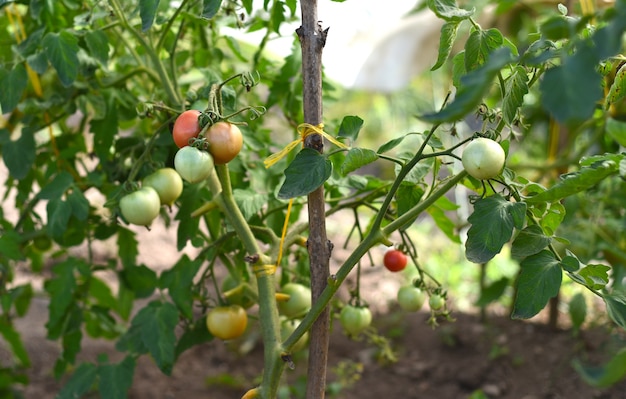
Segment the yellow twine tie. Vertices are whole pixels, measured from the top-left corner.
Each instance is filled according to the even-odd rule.
[[[267,157],[264,161],[265,168],[268,168],[275,164],[300,143],[304,144],[305,138],[312,134],[319,134],[335,145],[341,148],[348,148],[346,145],[340,142],[323,130],[324,125],[320,124],[315,126],[307,123],[303,123],[298,126],[297,130],[300,135],[300,138],[293,141],[286,146],[280,151]]]

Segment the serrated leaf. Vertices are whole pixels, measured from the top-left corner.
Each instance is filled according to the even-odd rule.
[[[612,386],[622,380],[626,377],[626,348],[621,348],[604,366],[583,366],[581,362],[577,360],[573,362],[573,366],[576,370],[588,384],[597,388],[607,388]]]
[[[24,260],[24,255],[22,251],[22,240],[19,234],[15,231],[4,231],[0,237],[0,254],[8,259],[15,260]]]
[[[219,10],[220,9],[222,0],[203,0],[203,6],[202,17],[207,19],[211,19],[216,15]]]
[[[588,166],[583,166],[579,171],[566,174],[561,176],[559,182],[547,190],[534,196],[525,198],[525,202],[533,204],[543,202],[553,202],[567,197],[572,195],[589,189],[609,176],[618,172],[619,166],[615,161],[605,160],[607,161],[598,161]]]
[[[622,293],[616,292],[608,294],[603,294],[603,300],[605,301],[607,312],[610,318],[618,325],[622,328],[626,330],[626,295]]]
[[[185,351],[196,345],[211,341],[213,337],[209,332],[206,326],[205,320],[204,318],[200,318],[190,325],[188,325],[177,344],[175,349],[176,357],[177,358]]]
[[[170,270],[162,272],[159,282],[159,286],[163,289],[168,289],[169,295],[186,318],[193,319],[193,294],[192,287],[194,278],[202,264],[203,260],[199,258],[192,262],[185,254]]]
[[[597,264],[590,264],[578,271],[578,273],[585,281],[587,286],[595,290],[599,290],[605,288],[609,281],[609,275],[608,273],[612,268],[609,266]]]
[[[428,6],[438,17],[447,21],[458,21],[470,18],[474,13],[475,9],[467,10],[459,8],[457,4],[456,0],[428,0]]]
[[[504,41],[501,32],[495,28],[484,30],[481,29],[472,31],[465,45],[465,68],[468,72],[477,68],[486,63],[490,56],[490,54],[503,45]]]
[[[137,329],[142,342],[151,354],[160,370],[166,375],[170,375],[175,359],[175,350],[176,337],[174,332],[178,322],[179,314],[178,310],[173,304],[168,302],[152,301],[145,307],[138,312],[131,323],[131,329]]]
[[[513,59],[509,48],[503,47],[493,52],[486,63],[472,71],[461,77],[460,82],[460,87],[453,101],[443,109],[434,113],[418,116],[422,120],[433,123],[453,122],[463,118],[466,115],[474,111],[481,102],[485,93],[490,89],[493,80],[499,71]]]
[[[9,72],[0,67],[0,86],[3,90],[0,90],[0,104],[2,111],[4,114],[12,112],[19,102],[26,87],[28,82],[28,78],[26,69],[22,63],[15,65],[13,69]]]
[[[561,265],[563,269],[569,272],[575,272],[579,270],[580,266],[580,261],[574,256],[569,255],[564,257],[561,261]]]
[[[601,99],[603,95],[601,85],[602,79],[596,68],[595,57],[591,49],[584,47],[575,52],[572,56],[566,57],[562,64],[549,69],[544,75],[540,83],[540,89],[543,107],[558,121],[563,124],[574,124],[579,123],[591,117],[596,106],[596,102]]]
[[[278,193],[278,199],[287,199],[307,195],[315,190],[323,184],[330,176],[332,172],[332,162],[314,149],[304,148],[297,155],[285,171],[285,180]]]
[[[67,191],[74,181],[72,176],[69,172],[63,171],[54,177],[52,181],[45,185],[37,195],[37,198],[45,200],[58,199]]]
[[[118,230],[117,241],[118,249],[118,253],[120,260],[122,264],[125,268],[132,267],[136,265],[136,261],[138,254],[138,243],[133,232],[126,228],[120,226]]]
[[[109,44],[108,39],[106,35],[102,30],[96,30],[87,32],[84,37],[85,38],[85,42],[90,53],[90,55],[104,65],[108,64],[109,54]]]
[[[42,41],[42,45],[45,53],[48,59],[57,72],[59,78],[64,86],[70,86],[76,80],[78,73],[79,62],[77,53],[79,52],[78,39],[73,35],[67,31],[62,31],[58,33],[54,32],[50,32],[45,35]]]
[[[139,0],[139,10],[140,16],[142,23],[142,31],[146,31],[150,29],[153,25],[160,0]]]
[[[156,272],[143,265],[135,266],[126,267],[121,271],[120,276],[125,285],[132,290],[136,298],[144,298],[150,296],[156,288],[158,284],[158,280]]]
[[[90,390],[96,381],[98,368],[93,363],[81,363],[76,369],[65,385],[64,385],[56,399],[75,399],[81,397]]]
[[[522,261],[520,265],[521,270],[517,282],[517,294],[515,300],[513,312],[511,317],[515,319],[527,319],[532,317],[539,313],[546,305],[549,299],[557,295],[561,285],[562,279],[562,270],[559,262],[550,251],[545,250],[537,254],[531,256]]]
[[[346,155],[345,159],[340,168],[341,175],[345,176],[354,171],[364,166],[377,160],[378,158],[377,153],[372,150],[364,148],[351,148]]]
[[[74,189],[67,197],[67,201],[72,209],[72,213],[77,219],[81,221],[85,221],[89,214],[90,206],[89,202],[82,192],[82,191]]]
[[[62,240],[63,236],[67,229],[73,211],[71,205],[66,201],[62,199],[55,199],[49,201],[47,205],[48,224],[47,226],[49,235],[58,242]]]
[[[440,37],[438,52],[438,56],[437,60],[435,64],[431,69],[431,71],[435,71],[444,65],[450,54],[452,50],[453,45],[457,35],[458,29],[461,21],[447,21],[442,27]]]
[[[479,298],[476,303],[476,306],[480,307],[484,307],[493,302],[497,301],[504,293],[510,282],[508,278],[503,277],[489,285],[481,290]]]
[[[338,137],[345,137],[349,138],[354,143],[357,139],[364,122],[360,117],[356,116],[344,116],[341,123],[339,128]]]
[[[13,355],[21,367],[30,367],[31,362],[20,333],[15,328],[12,323],[5,316],[0,319],[0,334],[10,349]]]
[[[36,144],[34,138],[34,133],[29,129],[22,129],[22,135],[16,140],[7,142],[3,145],[2,154],[4,162],[8,169],[11,176],[18,180],[24,179],[28,174],[35,161],[36,155]]]
[[[539,226],[535,225],[530,225],[523,229],[515,239],[512,244],[511,255],[514,258],[520,259],[537,253],[546,248],[551,241],[550,237],[547,237]]]
[[[605,128],[608,135],[614,140],[622,146],[626,146],[626,122],[619,121],[609,117],[606,121]]]
[[[399,137],[391,140],[387,142],[380,146],[376,152],[379,154],[382,154],[387,152],[399,145],[406,137],[406,135]]]
[[[445,197],[440,197],[433,205],[427,208],[427,212],[433,219],[438,228],[453,242],[460,244],[461,240],[458,234],[457,225],[446,215],[445,211],[456,210],[460,207]]]
[[[424,193],[423,189],[417,184],[407,181],[403,181],[398,188],[395,195],[396,200],[397,204],[397,211],[399,217],[415,206],[421,199]]]
[[[237,188],[233,190],[233,195],[236,202],[242,213],[247,220],[252,217],[258,213],[265,206],[267,199],[266,195],[264,195],[251,189],[239,189]]]
[[[122,399],[127,398],[129,389],[131,388],[136,364],[135,359],[131,356],[126,356],[123,361],[117,364],[106,364],[98,367],[99,383],[99,392],[102,399]]]
[[[485,263],[491,259],[500,252],[504,244],[508,242],[512,236],[514,228],[521,229],[523,226],[525,218],[526,204],[522,203],[512,203],[507,201],[502,197],[498,195],[494,195],[489,197],[478,200],[474,205],[474,212],[469,216],[468,221],[472,224],[468,232],[468,237],[465,245],[466,249],[466,258],[470,261],[476,263]]]
[[[519,65],[515,67],[513,72],[506,81],[505,86],[505,94],[502,107],[504,121],[509,124],[513,123],[517,116],[518,109],[522,106],[524,97],[528,92],[528,76],[524,67]]]
[[[54,277],[46,282],[45,286],[45,290],[49,293],[50,301],[48,306],[49,310],[49,319],[46,325],[50,339],[55,339],[59,337],[54,334],[50,334],[52,330],[55,330],[57,325],[62,322],[69,307],[72,302],[77,285],[74,274],[75,264],[75,260],[71,259],[53,266]]]

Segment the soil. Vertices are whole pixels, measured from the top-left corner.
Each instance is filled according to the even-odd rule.
[[[426,398],[449,399],[467,398],[536,399],[626,399],[626,380],[606,390],[592,388],[584,382],[572,367],[572,360],[578,359],[589,365],[598,364],[619,345],[623,347],[626,337],[601,327],[586,331],[577,337],[569,330],[550,330],[543,324],[515,321],[499,316],[489,317],[485,324],[476,315],[456,314],[453,322],[442,321],[435,330],[427,324],[428,314],[424,312],[408,314],[393,308],[388,313],[375,315],[378,337],[384,337],[398,359],[391,363],[382,349],[385,345],[375,345],[366,335],[357,340],[346,337],[336,323],[331,338],[328,384],[329,388],[328,398]],[[164,376],[147,356],[139,359],[129,397],[140,399],[206,398],[219,399],[240,398],[246,390],[255,385],[262,370],[262,346],[258,337],[248,337],[246,341],[231,345],[215,341],[196,347],[184,353],[176,364],[171,376]],[[46,320],[47,304],[42,298],[33,302],[30,315],[17,323],[23,334],[34,365],[29,372],[30,384],[23,389],[26,398],[53,398],[62,386],[62,381],[57,381],[50,375],[59,350],[58,343],[47,340],[42,320]],[[282,398],[298,398],[306,380],[306,352],[294,354],[295,370],[286,370]],[[116,352],[112,343],[86,339],[80,356],[80,360],[93,361],[104,352],[112,361],[121,360],[121,354]],[[233,348],[249,348],[244,355]]]

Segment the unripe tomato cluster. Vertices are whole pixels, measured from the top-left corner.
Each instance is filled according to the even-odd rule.
[[[209,146],[208,153],[190,145],[197,138],[202,130],[199,121],[200,111],[194,110],[187,110],[180,114],[174,124],[172,133],[175,144],[180,148],[175,157],[175,168],[185,180],[191,183],[197,183],[209,177],[214,165],[220,165],[228,163],[238,155],[243,145],[243,137],[239,128],[235,125],[223,121],[215,123],[206,131],[205,138]]]
[[[140,189],[122,197],[119,203],[120,210],[122,215],[126,221],[132,224],[143,226],[149,226],[152,222],[159,214],[161,205],[171,206],[176,199],[181,195],[183,187],[183,183],[179,174],[173,168],[161,168],[145,178]]]

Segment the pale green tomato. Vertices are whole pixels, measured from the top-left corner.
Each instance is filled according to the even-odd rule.
[[[146,226],[150,225],[154,219],[158,216],[161,205],[157,191],[151,187],[142,187],[142,188],[132,193],[126,195],[120,200],[119,204],[122,215],[129,223],[137,225]]]
[[[344,330],[351,336],[357,336],[368,327],[370,326],[372,319],[371,311],[366,307],[358,307],[350,305],[345,305],[340,313],[340,322]]]
[[[159,196],[161,204],[171,206],[174,202],[181,195],[183,188],[183,182],[180,175],[172,168],[161,168],[143,179],[143,186],[148,186],[154,188],[157,192]]]
[[[196,183],[206,179],[209,177],[213,169],[213,161],[211,155],[207,152],[191,146],[185,146],[178,150],[175,156],[174,162],[175,168],[182,178],[190,183]]]
[[[496,177],[501,171],[505,162],[505,153],[501,146],[495,141],[481,137],[473,140],[466,146],[462,154],[462,163],[464,168],[470,176],[480,180],[486,180]]]
[[[397,296],[397,300],[401,308],[406,311],[413,312],[419,311],[422,307],[426,300],[426,295],[418,288],[412,285],[402,286],[398,291]]]

